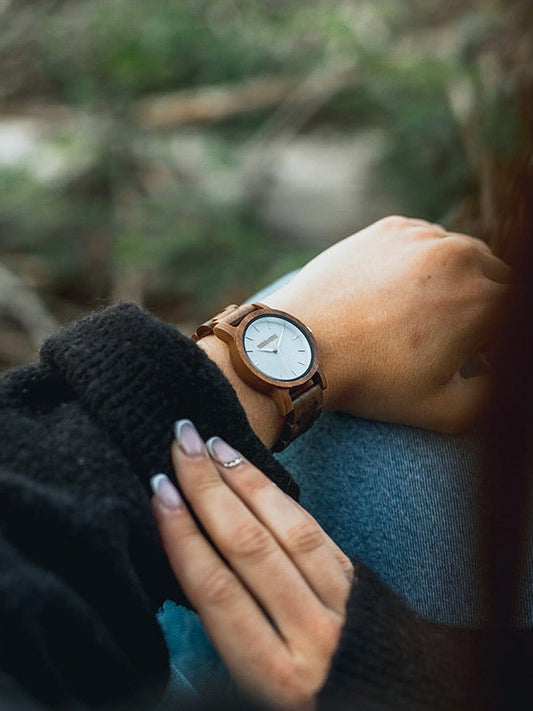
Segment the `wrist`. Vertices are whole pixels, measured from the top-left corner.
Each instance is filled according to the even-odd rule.
[[[233,387],[242,406],[245,411],[250,426],[257,436],[268,448],[272,447],[279,437],[284,421],[271,397],[252,388],[237,374],[231,360],[228,346],[214,335],[209,335],[200,339],[197,344],[219,368]]]

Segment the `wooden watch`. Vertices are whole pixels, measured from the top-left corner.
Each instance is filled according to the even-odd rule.
[[[281,433],[272,451],[280,451],[314,423],[322,411],[323,391],[326,387],[326,380],[319,364],[319,355],[317,345],[310,329],[294,316],[259,303],[240,305],[231,305],[205,323],[199,326],[192,337],[196,342],[207,335],[213,334],[228,345],[232,364],[237,374],[251,387],[271,396],[285,422]]]

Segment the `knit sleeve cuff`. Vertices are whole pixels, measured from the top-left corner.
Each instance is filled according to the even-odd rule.
[[[113,439],[147,488],[150,476],[161,471],[172,472],[169,455],[173,423],[178,419],[187,418],[193,421],[204,438],[217,435],[227,439],[281,488],[295,498],[299,487],[254,434],[234,390],[218,368],[191,339],[132,304],[126,303],[87,317],[47,341],[41,351],[41,362],[61,373],[81,403]]]
[[[492,684],[479,673],[481,656],[492,642],[489,633],[452,627],[432,622],[415,613],[366,566],[359,564],[357,568],[357,580],[352,589],[347,608],[347,620],[325,684],[320,694],[320,706],[325,709],[336,708],[335,701],[341,708],[390,709],[416,711],[472,709],[485,706]]]

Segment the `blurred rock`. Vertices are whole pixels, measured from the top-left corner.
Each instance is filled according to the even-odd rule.
[[[400,211],[399,203],[379,184],[376,167],[383,154],[386,137],[380,130],[357,131],[352,135],[326,135],[316,134],[296,137],[278,153],[272,162],[258,214],[273,229],[300,240],[306,240],[320,244],[329,243],[354,232],[387,214]]]

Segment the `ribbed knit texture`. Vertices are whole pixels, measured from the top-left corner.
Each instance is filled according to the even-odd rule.
[[[489,647],[498,641],[496,636],[490,633],[448,627],[422,618],[411,610],[380,581],[373,571],[359,564],[357,573],[358,583],[353,586],[347,609],[347,622],[326,683],[321,695],[324,708],[330,708],[333,700],[341,701],[343,709],[350,707],[368,709],[390,709],[450,711],[460,709],[471,711],[487,707],[493,691],[493,681],[487,675],[485,664]]]
[[[167,650],[154,614],[165,599],[185,602],[163,554],[149,503],[149,477],[158,471],[172,472],[169,456],[173,421],[185,417],[193,420],[205,438],[217,434],[227,439],[286,491],[296,496],[297,487],[283,468],[254,435],[232,388],[219,370],[190,339],[132,305],[124,304],[90,317],[57,334],[43,346],[40,364],[12,371],[0,381],[0,556],[0,599],[2,667],[39,699],[56,707],[75,698],[89,705],[112,701],[145,687],[164,688],[168,674]]]

